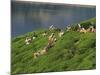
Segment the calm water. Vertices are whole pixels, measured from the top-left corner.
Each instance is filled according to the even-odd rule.
[[[94,7],[83,7],[79,6],[81,7],[66,5],[59,5],[53,4],[55,5],[45,4],[30,3],[26,3],[20,2],[22,3],[16,2],[12,2],[11,7],[11,15],[12,31],[12,37],[13,37],[24,34],[27,32],[29,32],[35,30],[39,28],[47,28],[51,25],[53,24],[55,26],[61,28],[65,28],[66,26],[67,25],[80,22],[81,21],[82,21],[92,18],[96,16],[96,8]]]

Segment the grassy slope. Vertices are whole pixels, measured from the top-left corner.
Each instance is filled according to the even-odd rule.
[[[44,29],[42,30],[35,31],[37,32],[35,33],[39,35],[39,37],[37,39],[33,40],[31,44],[29,45],[25,45],[24,40],[25,42],[25,36],[32,36],[33,32],[28,33],[24,35],[17,37],[13,39],[12,40],[12,74],[21,73],[27,73],[42,72],[46,72],[65,71],[78,70],[91,69],[95,69],[96,67],[96,60],[95,62],[96,54],[95,55],[96,51],[95,45],[96,43],[96,34],[94,33],[87,33],[85,34],[74,31],[66,32],[64,36],[60,38],[58,37],[57,32],[53,31],[49,31]],[[57,33],[56,34],[57,40],[56,45],[51,48],[47,53],[47,54],[41,56],[36,59],[34,59],[33,54],[33,52],[37,52],[36,51],[41,49],[47,45],[48,40],[47,40],[49,35],[53,32]],[[45,31],[49,32],[48,33],[48,36],[45,37],[44,37],[40,34],[44,32]],[[95,19],[91,19],[93,20],[91,21],[95,21]],[[87,21],[83,22],[81,23],[86,23]],[[88,20],[89,23],[91,20]]]

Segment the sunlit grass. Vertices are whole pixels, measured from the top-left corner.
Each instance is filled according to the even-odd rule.
[[[12,74],[27,73],[45,72],[65,71],[77,70],[81,70],[94,69],[96,68],[96,60],[96,33],[91,33],[91,32],[86,33],[86,34],[75,31],[65,32],[65,33],[62,37],[58,37],[57,33],[59,32],[55,30],[54,31],[50,31],[46,29],[35,31],[36,33],[39,37],[38,36],[35,40],[34,39],[30,45],[25,45],[25,37],[27,36],[32,37],[34,31],[21,36],[17,37],[13,39],[12,40],[12,62],[11,60],[12,68]],[[44,48],[47,45],[48,41],[48,37],[52,32],[55,32],[56,38],[57,36],[57,41],[55,45],[51,48],[50,48],[46,54],[42,55],[35,59],[34,60],[33,53],[39,50]],[[44,37],[41,34],[46,31],[47,31],[48,34],[49,35]]]

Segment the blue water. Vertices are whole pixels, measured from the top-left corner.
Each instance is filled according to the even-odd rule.
[[[12,37],[16,37],[16,36],[24,34],[31,31],[35,30],[39,28],[47,28],[51,25],[53,24],[55,26],[61,28],[65,28],[67,25],[80,22],[86,20],[90,19],[91,18],[96,17],[96,8],[94,7],[82,7],[80,6],[76,7],[78,6],[63,5],[59,5],[53,4],[55,5],[49,4],[40,4],[42,3],[38,4],[33,2],[33,3],[16,2],[12,2],[11,7],[11,18],[12,34],[11,32],[12,36]]]

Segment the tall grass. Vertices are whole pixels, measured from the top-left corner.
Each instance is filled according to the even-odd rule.
[[[30,45],[25,45],[25,37],[27,36],[32,37],[34,32],[34,31],[21,36],[17,37],[13,39],[12,40],[12,57],[11,65],[12,63],[11,69],[11,73],[15,75],[15,74],[30,73],[48,72],[65,71],[80,70],[95,69],[96,67],[96,34],[94,33],[89,33],[83,34],[85,33],[80,33],[76,31],[65,32],[65,33],[62,37],[58,37],[57,33],[60,31],[54,30],[55,31],[50,31],[46,29],[41,30],[35,31],[36,35],[38,35],[38,36],[35,40],[34,39]],[[34,60],[33,53],[35,52],[42,49],[47,45],[48,41],[48,36],[53,32],[54,32],[56,36],[57,40],[56,44],[51,48],[50,48],[46,54],[42,55],[35,59]],[[48,35],[44,37],[42,35],[43,31],[44,32],[47,31]],[[90,19],[89,21],[91,21]],[[87,21],[86,22],[87,24]]]

